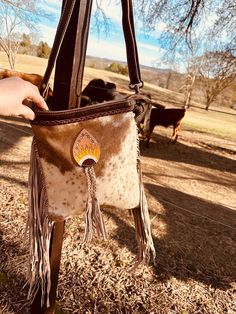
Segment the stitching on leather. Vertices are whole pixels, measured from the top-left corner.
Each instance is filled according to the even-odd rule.
[[[133,110],[130,108],[124,108],[126,109],[122,109],[107,111],[103,113],[100,113],[90,114],[86,116],[71,118],[67,118],[58,120],[48,121],[42,120],[32,121],[31,123],[34,125],[57,125],[68,124],[76,122],[84,121],[93,119],[105,116],[113,115],[121,113],[130,112]]]

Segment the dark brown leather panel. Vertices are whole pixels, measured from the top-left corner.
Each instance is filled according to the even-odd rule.
[[[41,111],[35,112],[36,117],[35,120],[31,121],[31,125],[52,125],[63,124],[92,119],[102,116],[114,115],[119,113],[132,111],[134,110],[135,102],[131,100],[124,100],[120,101],[114,100],[116,101],[105,102],[102,104],[97,104],[86,107],[67,110],[55,111]]]

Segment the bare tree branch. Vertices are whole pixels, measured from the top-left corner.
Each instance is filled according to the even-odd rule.
[[[202,88],[205,89],[206,101],[206,110],[208,110],[210,105],[217,97],[222,91],[228,87],[233,84],[236,78],[236,59],[229,49],[225,51],[206,52],[203,56],[195,58],[196,65],[198,62],[198,73],[202,78]]]
[[[98,34],[100,34],[101,31],[106,33],[107,34],[108,34],[112,24],[111,25],[111,20],[107,17],[103,9],[101,4],[102,2],[102,0],[96,0],[96,9],[94,14],[95,22],[95,28]]]
[[[49,17],[40,7],[41,0],[0,0],[0,22],[1,32],[0,45],[7,55],[10,67],[14,69],[15,65],[16,55],[20,46],[20,42],[23,36],[18,33],[22,32],[22,28],[27,29],[31,32],[37,29],[36,25],[39,21],[39,17],[43,16],[45,17]]]

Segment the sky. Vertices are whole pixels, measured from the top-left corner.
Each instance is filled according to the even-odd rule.
[[[91,24],[88,42],[87,55],[92,56],[111,59],[111,60],[122,61],[126,61],[126,54],[121,24],[122,19],[121,14],[122,16],[120,1],[114,0],[101,0],[101,4],[107,18],[109,18],[109,31],[107,32],[102,28],[99,32],[95,26],[94,11],[95,13],[95,5],[92,10]],[[164,23],[157,25],[156,30],[148,34],[144,34],[141,27],[135,22],[136,37],[140,64],[152,67],[158,65],[160,67],[162,58],[164,51],[158,44],[158,38],[162,29],[165,27]],[[61,0],[49,0],[44,8],[47,12],[51,14],[51,19],[41,19],[40,25],[39,25],[41,33],[40,40],[46,41],[51,46],[52,46],[61,10]]]

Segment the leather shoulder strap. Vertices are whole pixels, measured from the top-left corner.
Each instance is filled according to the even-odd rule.
[[[123,30],[125,39],[128,68],[129,69],[130,83],[129,87],[136,90],[136,91],[144,85],[141,79],[136,40],[135,36],[133,15],[132,0],[121,0],[123,16],[122,17]],[[78,94],[78,88],[80,91],[82,87],[78,87],[78,84],[81,84],[81,80],[83,76],[83,72],[87,41],[87,36],[84,40],[84,29],[78,29],[83,25],[88,33],[89,22],[88,18],[88,23],[84,23],[85,19],[85,14],[91,13],[92,0],[85,1],[89,7],[89,10],[85,10],[83,3],[81,4],[80,21],[78,21],[78,26],[75,49],[76,59],[76,64],[74,68],[75,69],[72,75],[76,80],[73,79],[73,85],[70,91],[70,97],[73,101],[72,108],[74,104],[75,95]],[[76,1],[83,2],[83,0],[66,0],[58,26],[48,64],[40,90],[43,96],[45,92],[53,69],[62,43],[74,9]],[[80,45],[79,53],[77,49]]]
[[[69,108],[73,108],[80,107],[80,103],[82,90],[82,86],[86,54],[87,44],[89,31],[89,27],[91,14],[92,4],[92,0],[80,0],[80,7],[78,20],[77,29],[76,39],[73,58],[73,67],[72,71],[70,87],[69,104]]]
[[[130,83],[129,88],[137,90],[143,86],[143,83],[141,79],[140,69],[139,65],[138,52],[135,34],[134,23],[133,13],[132,2],[131,0],[121,0],[122,8],[122,19],[123,29],[126,45],[126,49],[128,68],[130,80]]]
[[[49,80],[51,76],[57,58],[67,29],[73,12],[75,6],[76,0],[66,0],[66,1],[62,10],[61,16],[58,25],[56,34],[54,40],[53,46],[48,60],[48,64],[41,84],[40,91],[43,96],[44,94],[47,89]]]
[[[74,54],[74,64],[72,72],[70,90],[69,104],[69,108],[73,108],[80,107],[80,103],[82,90],[82,84],[84,69],[88,36],[89,30],[89,25],[91,13],[92,0],[80,0],[80,9],[78,21],[76,41],[75,45]],[[133,17],[132,0],[122,0],[122,10],[123,14],[122,19],[123,31],[126,45],[126,49],[128,68],[129,73],[130,81],[129,87],[137,92],[139,88],[143,87],[143,82],[141,80],[137,46],[135,38],[134,21]]]

